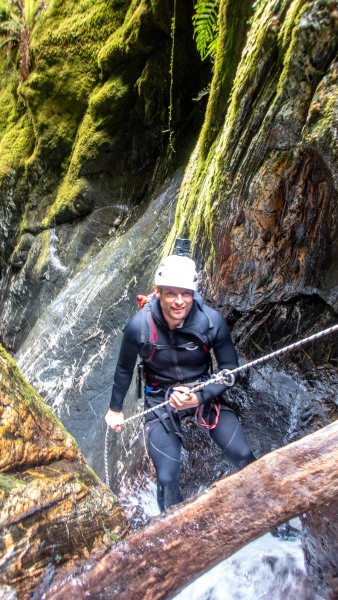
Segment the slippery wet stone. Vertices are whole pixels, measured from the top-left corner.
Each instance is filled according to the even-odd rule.
[[[334,599],[338,598],[338,573],[337,569],[338,563],[338,500],[336,496],[332,501],[327,503],[324,507],[317,507],[308,514],[303,515],[302,519],[303,529],[303,547],[306,558],[307,566],[307,570],[312,581],[315,590],[322,598]]]

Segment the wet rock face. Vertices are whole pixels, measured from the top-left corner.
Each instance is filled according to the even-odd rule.
[[[42,14],[43,23],[33,36],[34,68],[21,90],[22,106],[34,147],[3,159],[5,176],[0,168],[1,246],[0,285],[0,340],[7,349],[16,352],[47,305],[54,300],[69,278],[109,241],[126,231],[144,211],[156,186],[184,162],[201,123],[201,115],[193,99],[210,76],[210,67],[201,65],[192,35],[191,4],[182,4],[176,17],[175,69],[171,127],[175,133],[175,153],[168,152],[168,110],[170,92],[171,30],[172,8],[168,2],[142,2],[133,13],[130,1],[108,3],[101,0],[94,5],[67,1]],[[9,125],[1,142],[6,146],[6,139],[13,134]],[[33,154],[26,169],[21,166]]]
[[[247,52],[254,48],[257,52],[256,75],[254,79],[247,73],[249,57],[238,68],[244,80],[233,100],[226,123],[231,130],[231,136],[226,128],[217,150],[223,156],[222,179],[217,182],[213,192],[215,196],[213,242],[215,246],[215,263],[211,283],[218,300],[239,310],[251,310],[263,303],[288,299],[302,293],[322,296],[336,311],[338,306],[337,255],[337,149],[334,130],[337,111],[337,94],[333,92],[337,74],[336,52],[337,24],[334,3],[329,2],[316,2],[301,10],[293,27],[288,30],[287,21],[294,6],[294,2],[288,2],[286,13],[272,16],[266,13],[265,30],[260,41],[255,26],[248,40]],[[266,54],[264,43],[268,38],[272,53]],[[280,41],[290,46],[280,53]]]
[[[68,434],[52,412],[23,378],[13,360],[1,349],[0,354],[0,429],[1,433],[0,448],[0,595],[5,598],[16,597],[29,598],[37,585],[43,591],[59,566],[79,557],[88,557],[89,553],[104,549],[118,539],[125,532],[126,523],[116,499],[89,468],[72,437]]]
[[[315,591],[323,597],[332,600],[338,597],[338,573],[337,569],[338,561],[338,523],[337,519],[338,509],[338,502],[336,499],[321,509],[310,512],[302,517],[303,531],[303,547],[306,559],[307,566],[307,570],[314,584]]]
[[[74,435],[88,462],[100,476],[104,478],[104,416],[109,406],[114,369],[119,351],[123,328],[130,316],[138,310],[136,295],[140,293],[149,293],[153,288],[153,272],[173,219],[176,199],[183,172],[179,170],[154,195],[145,214],[119,239],[109,241],[93,259],[70,279],[64,289],[45,311],[43,319],[38,321],[17,355],[19,364],[24,374],[58,415],[67,429]],[[134,413],[136,406],[136,391],[132,390],[127,407],[127,414]]]

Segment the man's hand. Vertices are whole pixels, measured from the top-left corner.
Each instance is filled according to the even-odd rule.
[[[109,427],[117,432],[120,432],[122,428],[122,425],[124,421],[124,415],[122,411],[114,411],[110,409],[109,409],[105,417],[105,420],[108,426]]]
[[[169,398],[169,404],[177,410],[182,410],[190,408],[199,407],[199,399],[195,393],[190,393],[190,389],[185,386],[174,387],[172,393]]]

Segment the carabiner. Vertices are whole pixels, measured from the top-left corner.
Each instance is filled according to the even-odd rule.
[[[227,369],[223,369],[219,375],[220,375],[220,380],[221,380],[223,384],[228,385],[226,386],[231,387],[234,385],[235,381],[235,376]]]

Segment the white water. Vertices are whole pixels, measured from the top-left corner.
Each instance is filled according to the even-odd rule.
[[[275,538],[270,534],[266,534],[240,550],[185,588],[182,592],[175,596],[175,600],[257,600],[261,599],[274,600],[313,600],[317,598],[311,590],[311,585],[305,572],[303,554],[299,540],[285,541]]]
[[[175,596],[175,600],[320,600],[319,596],[315,594],[306,573],[300,539],[289,541],[274,537],[270,534],[266,534],[246,546],[184,588],[179,594]],[[149,479],[146,489],[135,493],[133,496],[128,496],[128,507],[131,512],[137,507],[142,510],[145,519],[159,514],[156,498],[156,485]],[[295,528],[301,529],[300,521],[295,519],[291,523]]]

